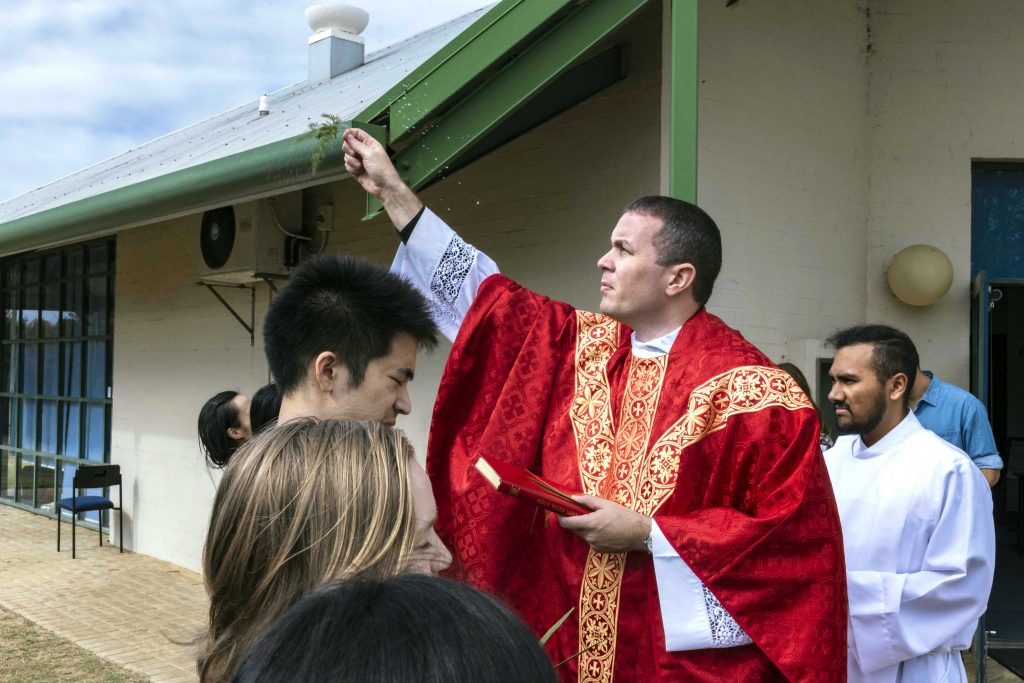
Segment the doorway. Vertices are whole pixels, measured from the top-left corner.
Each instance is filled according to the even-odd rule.
[[[989,284],[989,378],[990,416],[997,447],[1004,461],[1002,477],[993,490],[993,503],[997,536],[996,574],[986,619],[988,631],[993,631],[989,644],[991,650],[1013,649],[1020,653],[1020,659],[1024,662],[1024,580],[1024,458],[1024,397],[1018,389],[1024,382],[1024,281],[994,281]]]

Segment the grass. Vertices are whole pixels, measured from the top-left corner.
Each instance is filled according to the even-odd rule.
[[[37,625],[0,606],[0,642],[3,646],[0,650],[0,678],[17,683],[51,683],[55,681],[72,681],[76,683],[142,683],[149,680],[146,676],[132,672],[98,656],[42,627]]]

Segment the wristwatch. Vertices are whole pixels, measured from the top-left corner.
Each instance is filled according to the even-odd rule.
[[[652,531],[645,540],[645,544],[648,554],[653,556],[653,544],[654,540],[653,533],[653,524],[652,526]]]

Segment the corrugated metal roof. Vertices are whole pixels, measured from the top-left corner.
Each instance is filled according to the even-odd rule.
[[[268,94],[270,115],[258,117],[258,97],[239,107],[159,138],[0,204],[0,224],[207,162],[294,137],[306,131],[310,122],[321,120],[322,113],[331,113],[346,121],[356,116],[486,12],[486,7],[367,55],[365,65],[327,81],[300,83]]]

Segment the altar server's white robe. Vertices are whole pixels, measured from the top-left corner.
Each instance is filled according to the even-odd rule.
[[[967,681],[959,651],[969,647],[979,616],[984,612],[992,585],[995,552],[991,494],[985,479],[966,454],[920,426],[912,411],[898,426],[868,449],[859,436],[843,436],[825,455],[843,527],[850,605],[848,665],[850,683],[934,683]]]

